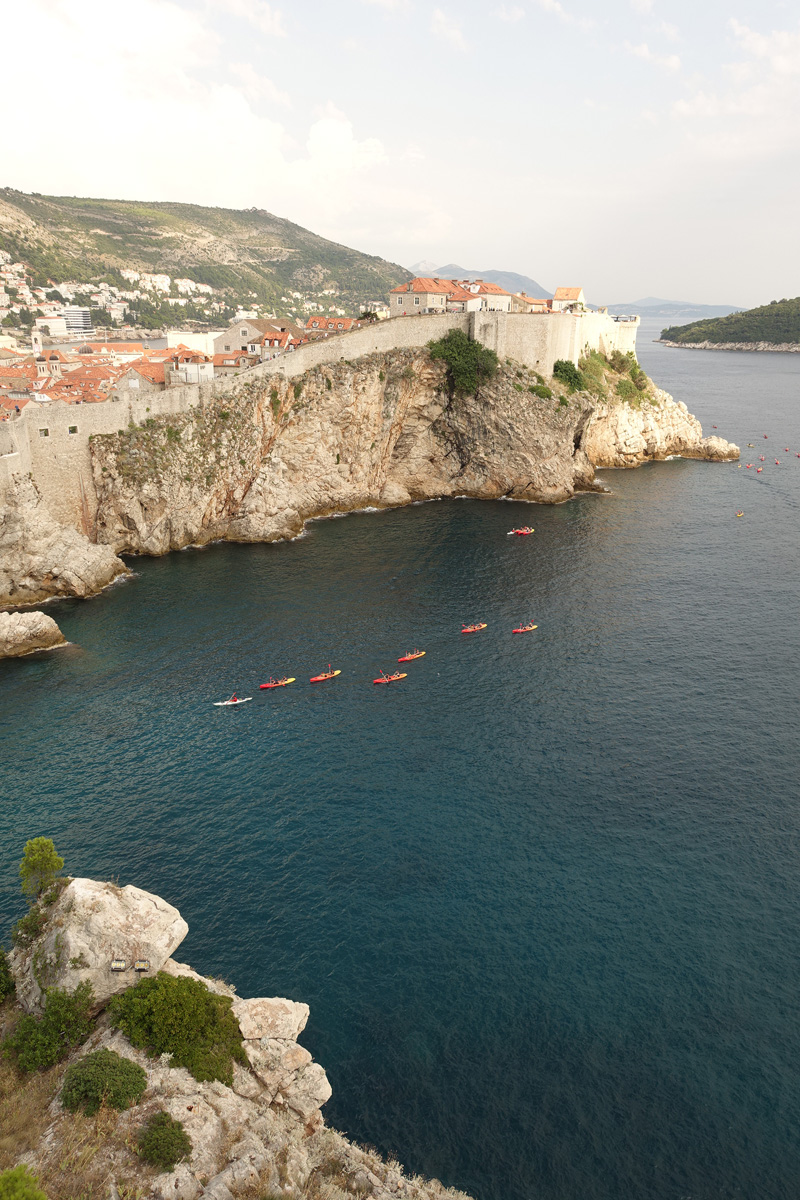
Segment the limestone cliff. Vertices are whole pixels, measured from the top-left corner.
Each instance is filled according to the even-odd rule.
[[[34,604],[55,596],[83,597],[97,593],[128,569],[108,546],[92,544],[81,532],[57,523],[46,509],[33,481],[26,476],[18,476],[10,492],[0,503],[0,604],[17,605]]]
[[[447,391],[444,364],[433,362],[426,351],[403,350],[318,368],[289,381],[272,376],[238,384],[232,396],[180,416],[154,419],[138,428],[92,440],[94,478],[98,496],[97,537],[117,549],[155,554],[216,539],[263,541],[296,536],[309,517],[373,506],[395,506],[417,500],[459,495],[559,503],[584,490],[597,489],[593,465],[627,465],[672,453],[715,458],[703,442],[700,424],[663,392],[635,407],[582,392],[571,395],[554,383],[552,396],[537,395],[536,375],[517,364],[507,364],[474,396],[453,398]]]
[[[119,1113],[110,1105],[91,1118],[66,1111],[60,1097],[66,1063],[26,1079],[4,1080],[0,1106],[9,1123],[0,1140],[0,1169],[20,1160],[33,1169],[47,1197],[80,1197],[84,1200],[259,1200],[279,1196],[291,1200],[397,1200],[470,1200],[435,1181],[407,1177],[397,1162],[387,1162],[325,1126],[321,1110],[333,1094],[325,1072],[298,1040],[309,1017],[308,1005],[280,997],[241,999],[230,984],[204,977],[169,956],[189,931],[178,911],[161,898],[138,888],[84,879],[60,881],[36,907],[9,961],[16,985],[16,1004],[9,1000],[0,1010],[1,1033],[19,1021],[19,1008],[37,1013],[44,985],[72,991],[88,982],[94,990],[96,1016],[88,1037],[67,1059],[70,1065],[102,1048],[140,1065],[147,1081],[139,1102]],[[230,1002],[244,1053],[234,1065],[230,1086],[214,1078],[201,1082],[184,1067],[173,1065],[169,1052],[153,1058],[114,1028],[105,1006],[113,995],[138,983],[137,967],[151,977],[158,972],[197,982]],[[181,1122],[192,1143],[190,1155],[169,1172],[150,1167],[136,1154],[137,1136],[147,1120],[160,1111]],[[185,1037],[193,1019],[189,1008],[172,1012],[178,1036]]]
[[[52,618],[40,612],[22,613],[14,613],[0,612],[0,658],[23,656],[38,650],[44,650],[65,644],[65,639],[58,626]]]

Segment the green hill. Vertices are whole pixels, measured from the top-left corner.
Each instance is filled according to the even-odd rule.
[[[747,343],[768,342],[776,345],[800,343],[800,297],[792,299],[783,299],[764,306],[718,318],[697,321],[690,324],[673,326],[662,330],[661,337],[665,340],[685,344],[693,344],[702,342],[721,343]]]
[[[289,221],[262,210],[231,210],[176,203],[152,203],[27,194],[11,189],[0,189],[0,247],[30,268],[34,285],[42,287],[62,282],[89,283],[104,278],[110,283],[128,288],[118,273],[123,269],[183,276],[214,287],[217,298],[229,304],[258,300],[280,312],[288,307],[280,298],[298,292],[305,299],[320,297],[327,290],[336,289],[337,295],[324,298],[354,312],[369,300],[384,300],[387,290],[412,277],[405,268],[325,239]]]

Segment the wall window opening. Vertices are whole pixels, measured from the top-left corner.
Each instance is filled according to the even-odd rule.
[[[38,432],[40,437],[49,437],[49,428],[40,428]]]
[[[74,435],[78,433],[78,428],[76,425],[68,426],[68,432],[70,435]]]

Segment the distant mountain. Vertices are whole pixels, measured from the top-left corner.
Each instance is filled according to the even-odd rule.
[[[703,320],[684,325],[678,325],[664,329],[661,336],[666,340],[686,344],[703,342],[720,343],[754,343],[763,342],[775,345],[800,344],[800,296],[793,299],[784,299],[746,311],[739,311],[718,319]]]
[[[243,301],[248,307],[254,298],[279,312],[287,307],[280,296],[318,297],[327,305],[326,290],[335,289],[336,304],[356,312],[369,300],[385,300],[387,291],[410,277],[401,266],[327,240],[287,220],[260,209],[231,210],[188,204],[45,196],[0,188],[0,248],[27,266],[36,286],[72,281],[84,285],[103,278],[124,288],[120,271],[161,272],[211,286],[217,299],[233,305]]]
[[[412,265],[409,269],[415,277],[429,277],[437,272],[438,269],[435,262],[430,260],[422,260],[417,263]]]
[[[613,315],[639,315],[645,317],[667,318],[671,320],[692,320],[724,317],[743,310],[736,306],[725,306],[705,305],[688,302],[678,302],[655,297],[647,297],[633,302],[610,305],[609,312]]]
[[[527,295],[538,298],[550,298],[553,294],[529,277],[512,272],[492,270],[485,271],[469,270],[459,265],[451,263],[436,268],[431,262],[422,260],[411,268],[413,274],[451,279],[479,279],[496,284],[513,294],[524,291]]]

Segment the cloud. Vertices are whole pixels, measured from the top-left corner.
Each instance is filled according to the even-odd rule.
[[[564,7],[559,0],[536,0],[536,2],[541,9],[556,16],[563,22],[574,26],[585,32],[595,27],[595,23],[593,20],[586,18],[577,18]]]
[[[635,11],[646,14],[652,11],[653,4],[653,0],[630,0],[631,6]]]
[[[523,19],[525,15],[524,9],[516,5],[510,7],[503,4],[498,8],[494,10],[494,15],[504,22],[513,23]]]
[[[681,68],[681,62],[678,55],[660,55],[650,50],[649,46],[645,43],[634,45],[626,41],[623,46],[627,52],[633,56],[660,66],[671,72],[678,72]]]
[[[362,3],[371,4],[389,11],[399,9],[407,4],[407,0],[362,0]]]
[[[214,10],[218,12],[222,11],[241,18],[249,23],[261,33],[270,37],[283,37],[287,35],[283,25],[283,17],[281,12],[263,0],[214,0]]]
[[[430,29],[433,34],[448,42],[456,49],[464,51],[468,48],[459,26],[453,21],[440,9],[435,9],[432,16]]]
[[[292,107],[289,95],[280,89],[268,78],[259,74],[250,63],[231,63],[230,72],[238,81],[242,91],[246,98],[253,104],[264,101],[284,107]]]

